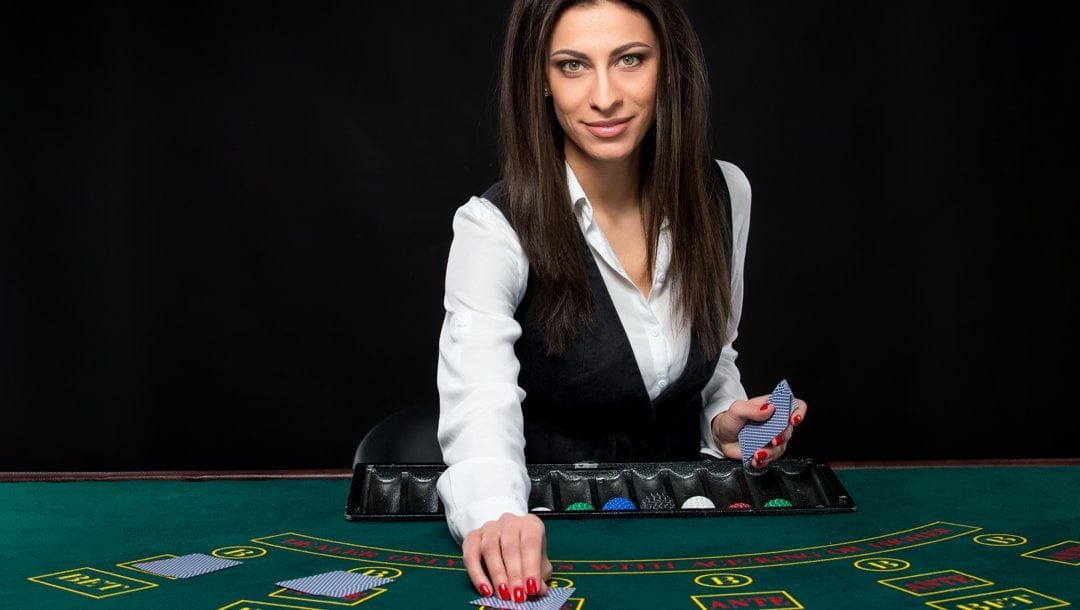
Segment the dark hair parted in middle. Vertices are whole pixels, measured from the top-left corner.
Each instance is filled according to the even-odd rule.
[[[717,199],[724,196],[718,186],[708,141],[709,82],[700,43],[684,11],[675,0],[619,1],[648,18],[661,45],[654,124],[643,142],[641,158],[642,214],[646,234],[648,270],[651,277],[661,225],[667,219],[672,241],[671,275],[677,312],[689,323],[706,357],[714,356],[723,346],[731,308],[729,260],[731,255],[731,223]],[[549,354],[562,355],[578,331],[591,323],[594,315],[593,299],[587,280],[578,227],[568,197],[562,131],[549,98],[544,97],[548,45],[558,19],[569,6],[596,3],[588,0],[517,0],[509,20],[500,78],[499,111],[504,178],[509,202],[510,220],[533,270]]]

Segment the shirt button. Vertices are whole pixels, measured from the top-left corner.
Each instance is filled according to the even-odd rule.
[[[660,330],[658,327],[654,327],[651,331],[651,335],[654,337],[658,337],[660,334]]]
[[[464,327],[468,324],[467,323],[464,319],[458,319],[456,323],[458,327]]]
[[[658,382],[658,387],[662,389],[666,387],[668,382],[664,379],[660,379]]]

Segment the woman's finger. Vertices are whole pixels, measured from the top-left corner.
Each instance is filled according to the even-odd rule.
[[[503,600],[510,600],[510,590],[502,553],[502,546],[501,542],[502,532],[497,522],[488,522],[481,530],[480,552],[483,558],[484,566],[495,593]]]
[[[791,422],[792,426],[798,426],[805,419],[808,407],[807,402],[796,398],[795,405],[791,417]]]
[[[463,560],[469,577],[473,585],[482,596],[488,597],[493,594],[494,589],[484,570],[480,546],[481,530],[476,530],[465,537],[462,543]]]
[[[526,595],[539,595],[545,580],[543,573],[543,563],[547,559],[544,553],[544,525],[538,517],[527,518],[521,533],[520,541],[522,574]]]
[[[547,581],[552,577],[553,568],[551,563],[547,556],[546,547],[546,535],[544,535],[541,540],[541,554],[542,558],[541,579],[539,586],[539,594],[542,595],[546,594],[548,590]]]
[[[522,573],[522,562],[521,531],[518,523],[511,521],[517,517],[504,515],[500,522],[508,521],[502,529],[502,534],[500,538],[500,547],[502,559],[506,572],[506,584],[511,600],[520,603],[525,601],[525,585]],[[500,585],[499,589],[500,597],[502,597],[503,590]]]

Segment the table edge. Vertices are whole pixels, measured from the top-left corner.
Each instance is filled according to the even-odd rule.
[[[123,471],[114,472],[98,471],[0,471],[0,482],[67,482],[90,481],[152,480],[175,481],[242,480],[307,479],[350,479],[353,473],[351,469],[335,469],[228,470]],[[935,460],[877,461],[844,461],[826,462],[832,469],[839,470],[882,468],[951,468],[1057,466],[1080,466],[1080,458],[1028,458],[1022,459]]]

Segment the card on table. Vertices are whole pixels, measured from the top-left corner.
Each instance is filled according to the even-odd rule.
[[[508,610],[557,610],[563,606],[574,591],[575,587],[561,587],[559,588],[549,588],[548,593],[543,596],[534,596],[523,602],[516,602],[505,600],[495,596],[476,599],[470,602],[475,605]]]
[[[770,396],[769,401],[774,407],[774,411],[768,420],[762,422],[750,421],[740,430],[739,439],[741,456],[743,464],[750,464],[756,451],[766,446],[788,426],[795,399],[785,378],[779,382]]]
[[[131,564],[133,567],[163,576],[178,578],[187,578],[201,575],[235,566],[243,563],[235,560],[223,559],[200,553],[194,553],[173,558],[143,562]]]
[[[391,582],[392,578],[382,578],[338,570],[295,579],[277,582],[278,586],[313,595],[342,598]]]

